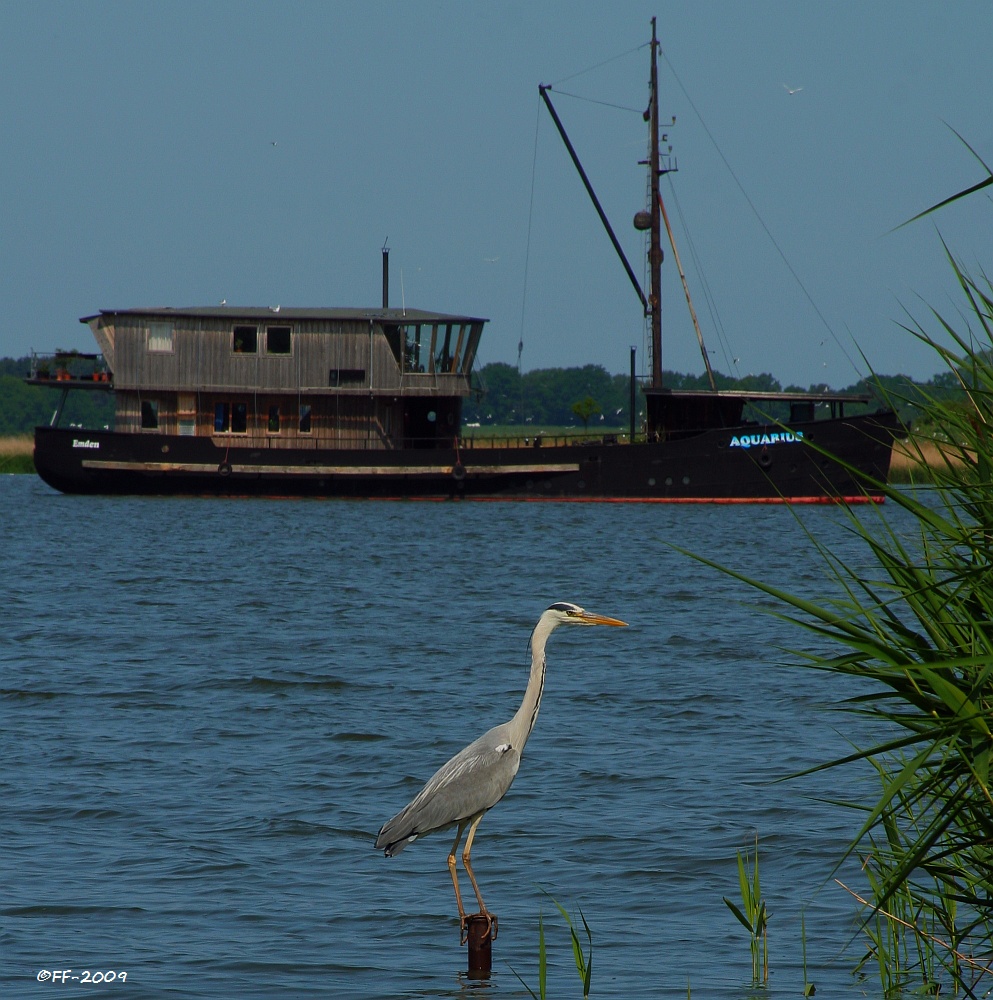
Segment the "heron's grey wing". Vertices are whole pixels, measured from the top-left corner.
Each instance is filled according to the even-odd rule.
[[[502,726],[492,730],[462,750],[438,770],[409,804],[382,827],[376,842],[376,848],[384,848],[387,855],[395,855],[416,838],[485,812],[499,801],[510,787],[519,767],[521,753],[507,741],[507,735]]]

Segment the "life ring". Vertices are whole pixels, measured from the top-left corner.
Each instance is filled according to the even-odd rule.
[[[226,460],[220,463],[218,467],[218,474],[224,477],[229,476],[232,471],[232,465]]]
[[[466,470],[463,464],[459,461],[453,466],[451,474],[453,478],[458,482],[460,482],[464,480],[466,476]]]
[[[768,451],[767,447],[763,447],[758,459],[760,466],[764,469],[768,469],[772,463],[772,459]]]

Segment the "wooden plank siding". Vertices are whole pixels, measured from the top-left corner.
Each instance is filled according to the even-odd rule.
[[[466,349],[465,362],[455,371],[454,359],[448,370],[423,373],[402,373],[380,325],[367,321],[260,322],[248,321],[177,317],[173,324],[172,351],[148,350],[150,320],[122,315],[115,325],[103,322],[104,316],[91,325],[104,336],[113,329],[114,383],[118,389],[190,390],[329,391],[342,394],[399,393],[406,395],[468,395],[469,373],[467,366],[477,347],[482,325],[462,326],[454,334],[459,349]],[[266,354],[264,347],[266,329],[275,326],[291,326],[291,354],[285,355]],[[258,325],[258,350],[254,353],[236,353],[232,348],[232,330],[235,325]],[[360,379],[332,384],[331,372],[363,373]]]
[[[223,327],[209,321],[181,319],[173,325],[173,350],[156,352],[147,348],[149,325],[129,318],[126,325],[118,321],[116,332],[114,382],[122,388],[189,389],[252,389],[269,390],[328,389],[330,370],[362,371],[363,382],[343,387],[348,392],[397,391],[400,387],[400,369],[383,335],[374,336],[370,325],[321,322],[289,324],[277,322],[258,324],[259,342],[255,353],[236,353],[232,347],[232,326],[254,324],[225,323]],[[268,326],[291,326],[291,354],[266,354],[265,333]]]
[[[303,448],[314,447],[387,449],[399,447],[402,430],[402,404],[400,400],[364,397],[301,396],[302,401],[311,400],[310,432],[300,432],[300,404],[296,396],[276,395],[250,392],[221,394],[205,391],[195,394],[194,408],[188,408],[186,395],[169,392],[117,390],[115,430],[134,433],[179,434],[182,419],[194,419],[196,436],[211,436],[217,444],[258,448]],[[214,432],[214,410],[216,403],[245,402],[247,409],[247,427],[245,432]],[[142,400],[157,403],[158,424],[156,428],[141,429]],[[269,431],[270,406],[279,406],[279,432]]]

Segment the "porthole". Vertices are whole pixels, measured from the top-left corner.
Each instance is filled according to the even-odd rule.
[[[690,477],[684,475],[682,478],[682,484],[685,485],[689,485],[690,483]]]
[[[673,485],[673,481],[671,477],[666,477],[665,481],[665,485],[666,487],[670,487]]]
[[[656,481],[654,477],[652,477],[648,479],[648,484],[650,487],[654,487],[656,485]]]

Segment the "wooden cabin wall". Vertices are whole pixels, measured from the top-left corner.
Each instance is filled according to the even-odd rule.
[[[287,321],[276,318],[259,321],[212,317],[202,318],[183,316],[169,317],[173,331],[171,351],[151,351],[148,347],[150,325],[161,321],[157,317],[118,316],[115,326],[102,317],[91,325],[104,331],[98,339],[103,350],[112,352],[115,388],[148,390],[203,391],[241,388],[262,391],[328,391],[348,395],[401,392],[410,395],[467,395],[470,366],[483,324],[475,324],[459,337],[465,361],[456,372],[402,373],[381,327],[362,320]],[[289,325],[292,329],[292,352],[288,355],[270,355],[264,350],[266,327]],[[234,326],[249,325],[258,326],[258,350],[254,353],[236,353],[232,348]],[[332,373],[347,374],[347,378],[333,380]]]
[[[401,445],[402,405],[391,398],[377,397],[272,395],[263,393],[185,393],[117,390],[115,430],[134,433],[163,434],[180,434],[182,420],[195,420],[195,436],[212,437],[217,445],[260,448],[312,448],[324,447],[386,450]],[[247,403],[248,420],[246,433],[214,432],[214,416],[216,403]],[[142,400],[157,404],[158,426],[154,429],[143,429],[141,423]],[[300,401],[311,405],[311,432],[299,431]],[[272,405],[279,405],[279,432],[269,431],[269,412]]]
[[[115,337],[116,333],[115,324],[111,318],[105,316],[101,316],[91,320],[88,324],[106,364],[112,373],[115,369],[116,358],[115,343]]]
[[[114,377],[116,387],[196,389],[240,388],[266,390],[329,389],[331,371],[362,373],[361,378],[336,387],[341,393],[400,390],[400,369],[381,331],[375,332],[367,321],[280,321],[277,317],[258,323],[258,350],[254,353],[235,353],[232,348],[232,333],[234,325],[257,325],[252,321],[206,319],[180,316],[173,317],[173,349],[169,352],[148,351],[149,320],[138,317],[119,317],[116,333]],[[288,355],[269,355],[264,350],[266,327],[290,325],[292,329],[292,352]]]
[[[116,430],[211,437],[219,446],[263,448],[339,448],[388,449],[402,446],[406,436],[426,441],[449,432],[449,424],[433,423],[431,413],[454,415],[451,405],[469,392],[468,375],[461,370],[400,373],[397,357],[381,327],[361,318],[311,320],[268,318],[256,322],[239,317],[114,315],[114,384],[117,400]],[[215,431],[215,406],[245,404],[248,415],[246,432]],[[271,326],[291,327],[290,354],[267,354],[265,332]],[[234,326],[257,326],[256,352],[240,353],[233,351]],[[481,324],[463,325],[452,347],[474,355]],[[142,427],[142,400],[155,404],[157,427]],[[311,406],[310,432],[300,431],[300,404]],[[279,407],[279,430],[269,430],[270,407]]]

